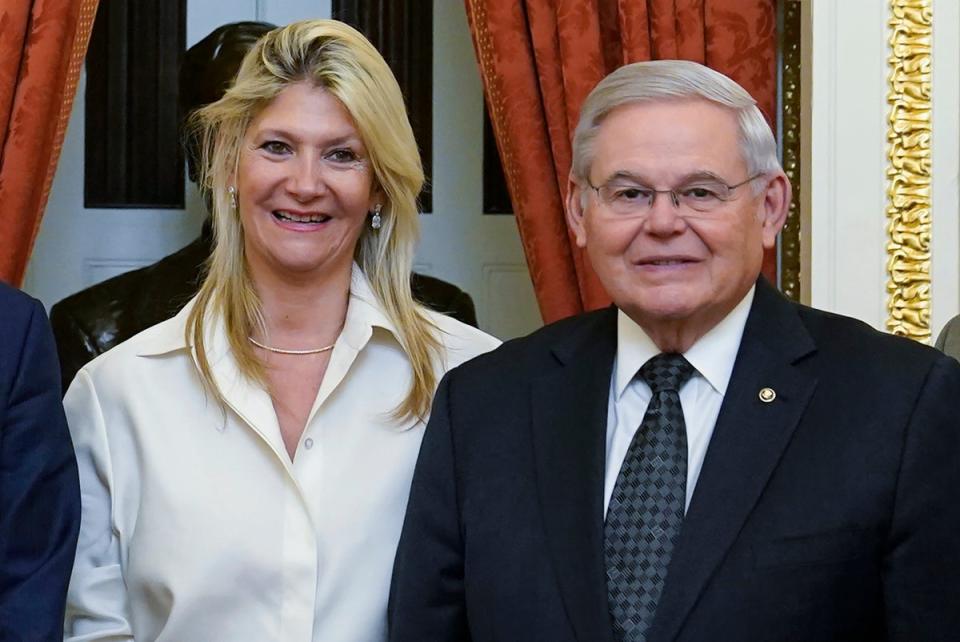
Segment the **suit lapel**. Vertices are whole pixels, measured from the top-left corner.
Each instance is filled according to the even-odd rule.
[[[647,638],[652,642],[674,639],[713,573],[723,560],[768,482],[804,411],[816,385],[815,379],[799,371],[793,364],[816,348],[791,305],[762,278],[759,282],[732,375],[673,557],[655,619]],[[769,387],[777,393],[774,401],[760,401],[759,390]]]
[[[538,490],[548,549],[556,572],[566,610],[578,639],[584,642],[613,642],[612,630],[608,613],[603,555],[603,493],[608,394],[616,343],[616,310],[612,308],[587,318],[579,329],[552,349],[559,365],[532,385],[532,425]]]

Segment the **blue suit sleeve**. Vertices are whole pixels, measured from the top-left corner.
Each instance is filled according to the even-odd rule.
[[[66,593],[74,558],[80,519],[80,503],[77,467],[60,397],[60,376],[53,338],[41,304],[31,300],[26,315],[9,315],[27,320],[22,328],[6,322],[0,345],[0,640],[61,640]]]

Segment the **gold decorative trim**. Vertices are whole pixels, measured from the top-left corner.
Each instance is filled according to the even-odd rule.
[[[519,211],[524,209],[522,192],[518,186],[517,164],[510,146],[499,142],[506,140],[502,130],[505,126],[506,117],[505,112],[506,104],[495,69],[495,59],[493,40],[489,30],[486,3],[478,0],[467,0],[467,15],[473,38],[475,39],[478,61],[482,71],[481,76],[485,86],[485,97],[500,156],[509,194],[516,210]],[[519,226],[522,241],[523,226]]]
[[[888,182],[887,230],[888,316],[885,327],[892,333],[927,343],[931,337],[930,317],[931,305],[931,80],[932,0],[891,0],[890,39],[891,54],[887,61],[890,71],[887,101],[890,106],[887,138],[889,143],[887,176]]]
[[[801,299],[801,205],[803,196],[801,187],[801,0],[781,0],[779,8],[781,15],[780,63],[781,85],[781,152],[783,169],[791,183],[793,194],[788,217],[780,236],[780,259],[779,282],[781,291],[795,302]]]

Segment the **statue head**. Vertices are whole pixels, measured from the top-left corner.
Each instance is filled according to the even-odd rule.
[[[260,37],[276,27],[266,22],[245,21],[226,24],[217,28],[186,51],[180,64],[178,105],[181,127],[185,124],[190,113],[197,109],[220,99],[233,82],[244,57]],[[184,134],[184,149],[188,167],[188,176],[192,182],[197,183],[200,175],[200,140],[189,132]]]

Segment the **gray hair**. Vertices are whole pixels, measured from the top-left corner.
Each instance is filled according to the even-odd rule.
[[[571,174],[574,180],[581,184],[587,180],[594,157],[593,145],[603,119],[616,108],[631,103],[677,99],[702,98],[733,110],[737,118],[742,156],[750,175],[780,170],[775,137],[751,95],[732,79],[701,64],[683,60],[658,60],[629,64],[619,68],[601,81],[591,92],[583,104],[573,139]]]

